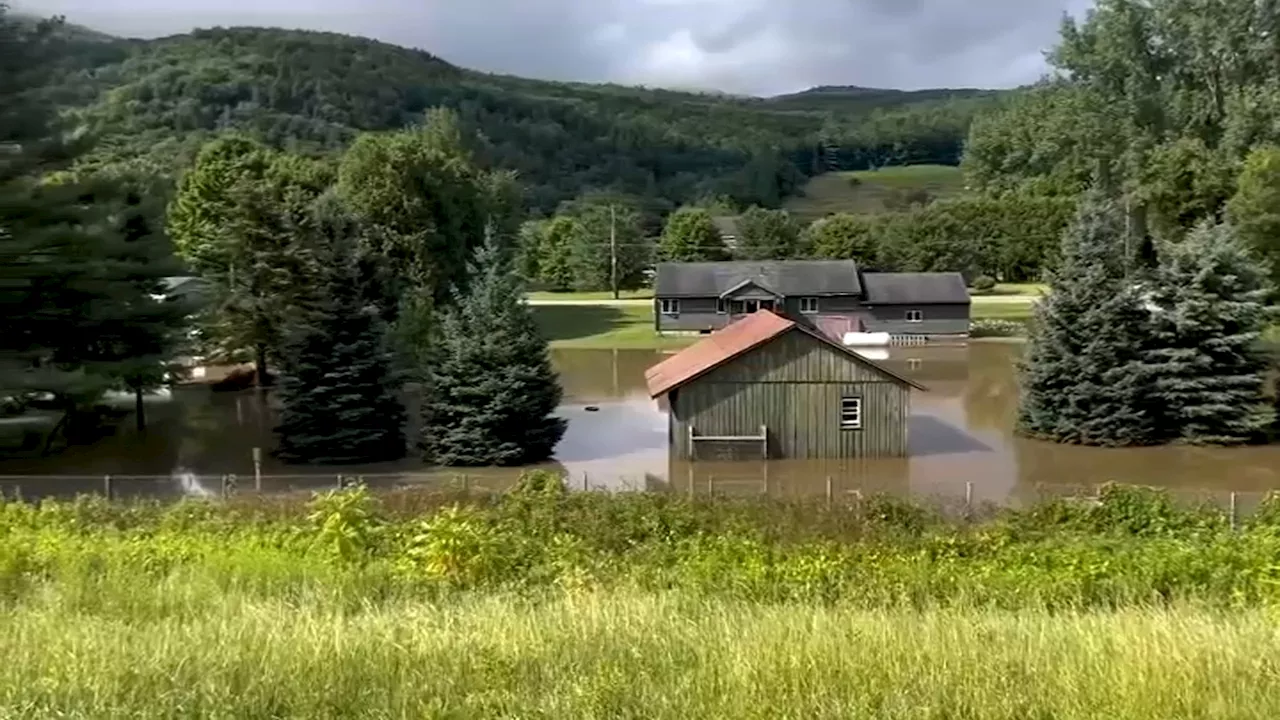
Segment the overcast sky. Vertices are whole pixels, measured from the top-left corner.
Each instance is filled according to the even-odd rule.
[[[69,20],[111,33],[139,37],[167,35],[209,26],[256,25],[339,31],[424,49],[464,67],[531,77],[709,89],[766,95],[796,91],[817,85],[853,85],[910,89],[929,87],[1006,87],[1036,80],[1044,69],[1042,51],[1054,42],[1063,12],[1081,13],[1091,0],[16,0],[15,7],[31,12],[66,15]]]

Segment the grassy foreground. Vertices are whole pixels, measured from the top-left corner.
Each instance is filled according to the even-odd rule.
[[[306,504],[290,497],[125,506],[90,500],[34,506],[0,502],[0,717],[747,718],[1270,718],[1280,716],[1280,505],[1270,500],[1234,529],[1217,509],[1181,509],[1161,495],[1113,486],[1093,505],[1059,502],[964,521],[884,498],[836,508],[765,501],[707,502],[669,496],[565,493],[554,476],[534,474],[505,496],[469,499],[402,492],[377,499],[361,489],[325,494]]]
[[[977,611],[868,611],[807,606],[762,606],[620,592],[573,594],[540,603],[495,596],[464,603],[413,602],[348,613],[309,599],[293,602],[252,600],[236,593],[218,593],[215,604],[152,620],[94,616],[55,594],[42,605],[28,605],[0,619],[0,650],[10,660],[0,666],[0,713],[6,717],[591,718],[961,718],[1156,719],[1200,717],[1269,718],[1280,716],[1280,684],[1275,677],[1276,622],[1262,613],[1217,614],[1191,609],[1055,615]]]

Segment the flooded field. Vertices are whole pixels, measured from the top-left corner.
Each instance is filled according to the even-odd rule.
[[[1109,449],[1060,446],[1015,437],[1012,433],[1017,398],[1014,364],[1022,346],[1011,343],[977,343],[967,346],[894,348],[877,360],[929,387],[914,394],[909,458],[847,462],[785,461],[726,463],[670,463],[666,451],[666,418],[646,395],[642,372],[664,356],[659,350],[559,350],[552,352],[566,391],[562,413],[571,421],[552,468],[569,473],[573,487],[620,489],[668,489],[676,492],[837,496],[876,492],[961,499],[969,492],[974,502],[1019,502],[1048,494],[1079,493],[1107,481],[1152,485],[1220,501],[1235,491],[1245,504],[1280,486],[1280,446],[1232,449],[1179,447]],[[261,448],[263,489],[319,487],[335,484],[338,474],[360,474],[387,482],[442,482],[458,473],[434,473],[412,460],[375,466],[324,468],[288,466],[271,459],[273,415],[269,401],[254,391],[216,394],[204,387],[184,387],[149,404],[150,428],[140,435],[126,417],[113,435],[89,446],[73,447],[52,456],[0,458],[0,483],[32,495],[101,490],[104,475],[113,475],[118,493],[193,494],[219,492],[222,474],[236,473],[241,488],[254,484],[254,447]],[[469,471],[467,482],[497,488],[511,483],[516,470]]]

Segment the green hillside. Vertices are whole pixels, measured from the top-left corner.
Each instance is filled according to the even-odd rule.
[[[964,181],[959,167],[935,165],[912,165],[908,166],[887,167],[876,170],[825,173],[812,178],[802,187],[801,194],[787,199],[785,207],[805,223],[833,213],[876,213],[899,210],[913,203],[955,196],[964,192]]]
[[[227,129],[248,132],[276,146],[319,155],[338,151],[360,132],[399,128],[417,120],[431,106],[449,106],[483,137],[475,151],[484,164],[518,171],[528,190],[529,205],[544,212],[590,188],[610,188],[678,203],[721,194],[739,203],[777,206],[812,174],[834,167],[857,168],[903,151],[957,163],[965,130],[985,96],[969,91],[863,91],[859,93],[814,91],[767,99],[590,84],[541,81],[468,71],[426,52],[340,34],[256,28],[219,28],[148,41],[103,40],[69,43],[67,68],[55,89],[78,118],[96,130],[100,144],[86,161],[90,166],[141,161],[176,174],[208,138]]]

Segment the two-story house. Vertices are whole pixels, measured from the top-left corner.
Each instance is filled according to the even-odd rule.
[[[655,327],[658,332],[711,332],[759,309],[768,309],[840,339],[848,332],[886,332],[893,336],[940,337],[964,337],[969,333],[970,297],[960,273],[863,273],[852,260],[797,260],[793,261],[744,261],[658,264],[655,281]]]

